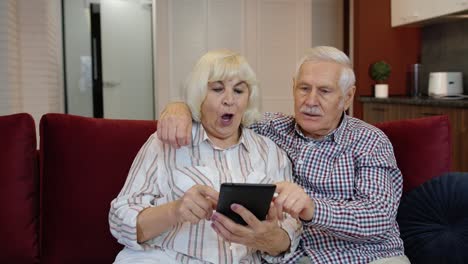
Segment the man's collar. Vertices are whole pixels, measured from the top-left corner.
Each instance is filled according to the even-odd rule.
[[[332,132],[334,139],[334,141],[338,144],[342,144],[347,124],[348,124],[349,116],[344,113],[343,113],[341,118],[340,123],[337,129],[336,128],[334,132]]]
[[[325,141],[330,140],[336,142],[337,144],[341,144],[343,139],[344,131],[346,128],[347,123],[349,118],[345,113],[343,113],[338,127],[325,136],[319,141]],[[295,126],[296,133],[301,137],[308,141],[318,141],[310,137],[305,136],[300,127],[298,123],[296,123]]]
[[[197,126],[195,134],[193,136],[192,140],[192,144],[193,146],[197,146],[206,141],[208,143],[214,147],[212,148],[216,148],[215,146],[208,136],[206,132],[206,131],[201,123],[193,122],[195,123],[192,124]],[[241,144],[249,153],[250,151],[250,145],[244,134],[244,129],[241,125],[240,131],[240,135],[239,142],[230,147],[233,147],[237,145],[237,144]]]

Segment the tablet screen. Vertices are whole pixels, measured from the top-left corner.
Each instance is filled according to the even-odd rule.
[[[271,184],[262,184],[240,183],[222,183],[220,190],[220,194],[216,211],[228,217],[238,224],[247,225],[241,216],[231,210],[230,205],[234,203],[242,205],[255,215],[260,221],[265,220],[267,214],[277,185]]]

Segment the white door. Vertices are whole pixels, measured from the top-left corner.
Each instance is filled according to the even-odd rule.
[[[152,39],[152,7],[149,1],[107,0],[101,0],[101,39],[103,82],[103,105],[105,118],[134,119],[154,119]]]

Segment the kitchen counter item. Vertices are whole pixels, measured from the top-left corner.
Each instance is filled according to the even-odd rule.
[[[460,72],[431,72],[429,75],[429,86],[428,91],[430,96],[434,96],[438,97],[459,95],[463,94],[462,73]]]

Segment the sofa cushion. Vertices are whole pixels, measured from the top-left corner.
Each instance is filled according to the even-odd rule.
[[[439,177],[435,178],[425,183],[403,196],[398,212],[397,218],[405,248],[405,252],[413,264],[437,263],[464,264],[468,262],[468,173],[450,173]]]
[[[108,223],[108,214],[111,202],[117,195],[123,185],[132,162],[140,148],[151,134],[156,130],[156,121],[143,121],[98,119],[59,114],[47,114],[42,117],[40,125],[41,173],[42,196],[41,231],[41,263],[67,264],[90,263],[112,263],[118,251],[122,248],[110,234]]]
[[[0,246],[1,250],[0,259],[0,263],[13,263],[17,264],[26,263],[38,263],[39,250],[38,239],[38,204],[39,206],[37,163],[36,136],[35,124],[33,118],[28,114],[22,113],[6,116],[0,116],[0,199],[2,202],[2,215],[0,218]]]
[[[394,121],[376,124],[375,126],[381,129],[389,138],[393,146],[397,164],[401,171],[403,176],[403,191],[406,192],[411,190],[428,180],[450,171],[451,157],[451,147],[450,126],[448,116],[434,116],[425,118],[413,119]]]

